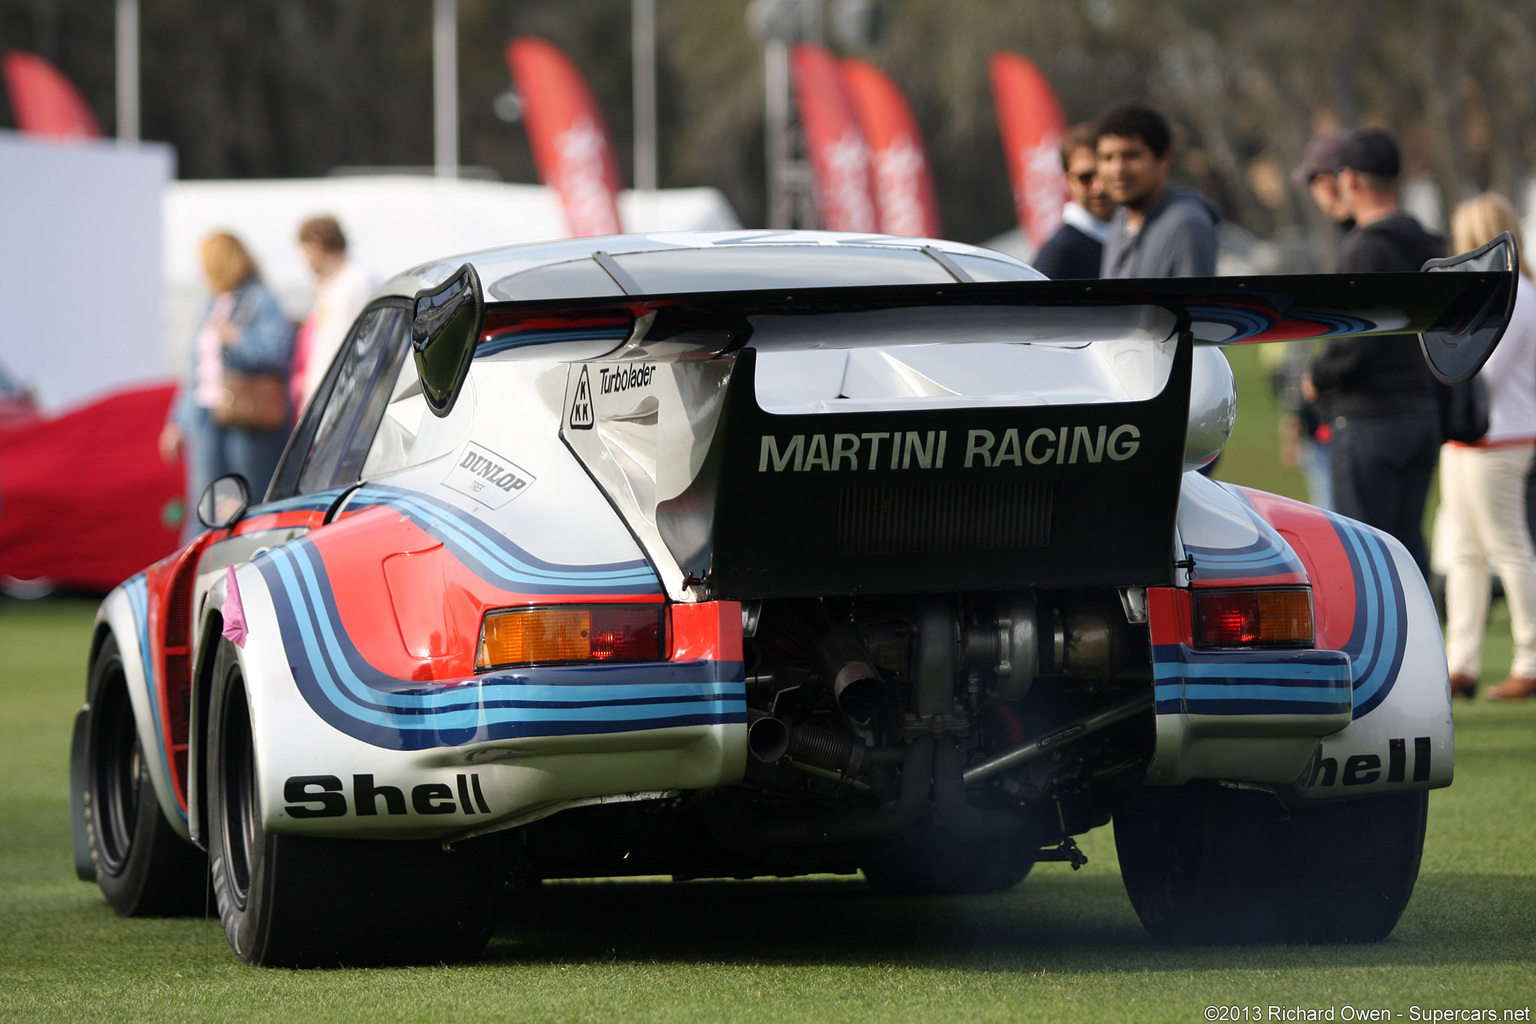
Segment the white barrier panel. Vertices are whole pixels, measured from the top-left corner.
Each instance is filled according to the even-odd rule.
[[[110,142],[36,142],[14,132],[0,131],[0,238],[0,301],[5,311],[0,336],[0,359],[23,381],[33,386],[43,407],[52,412],[119,388],[165,377],[170,369],[163,356],[161,241],[163,192],[174,171],[174,150],[164,145],[121,146]]]

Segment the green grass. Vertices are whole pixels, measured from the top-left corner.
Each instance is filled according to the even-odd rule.
[[[94,886],[74,879],[68,823],[67,750],[71,717],[81,701],[93,602],[58,600],[32,604],[0,603],[0,1021],[599,1021],[1202,1021],[1206,1005],[1306,1007],[1384,1007],[1407,1018],[1410,1006],[1524,1008],[1536,998],[1536,705],[1457,704],[1457,775],[1454,787],[1433,793],[1423,871],[1413,901],[1388,942],[1358,947],[1162,948],[1147,940],[1121,888],[1109,830],[1091,833],[1082,844],[1091,862],[1076,874],[1063,864],[1043,864],[1019,888],[1003,896],[907,900],[877,897],[856,879],[675,883],[654,880],[549,884],[502,923],[484,962],[466,966],[300,972],[248,968],[235,961],[216,921],[115,918]],[[1273,466],[1273,416],[1245,389],[1243,416],[1220,476],[1299,495],[1300,479]],[[1508,622],[1497,617],[1490,627],[1486,677],[1500,679],[1509,664]],[[1240,381],[1249,390],[1256,375],[1237,352]],[[1371,857],[1372,850],[1340,849],[1340,857]]]

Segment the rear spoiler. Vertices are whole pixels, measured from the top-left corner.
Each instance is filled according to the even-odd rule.
[[[986,306],[1026,327],[1031,321],[1078,322],[1101,320],[1103,329],[1125,328],[1132,306],[1172,315],[1171,329],[1155,341],[1188,332],[1197,344],[1224,345],[1259,342],[1314,340],[1363,335],[1419,335],[1422,352],[1436,377],[1449,385],[1470,379],[1484,364],[1509,322],[1515,297],[1516,243],[1507,231],[1477,250],[1424,264],[1424,273],[1349,274],[1073,281],[1049,281],[817,288],[564,299],[485,304],[473,267],[467,263],[444,284],[416,295],[415,359],[435,415],[446,416],[453,406],[471,358],[495,354],[575,361],[605,358],[710,359],[752,344],[752,317]],[[838,346],[891,344],[889,338],[874,334],[837,340]],[[804,347],[823,347],[825,339],[805,338]],[[798,343],[781,337],[774,347],[796,347]]]

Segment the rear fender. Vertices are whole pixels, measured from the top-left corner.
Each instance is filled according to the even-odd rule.
[[[1453,781],[1454,737],[1445,653],[1438,619],[1427,587],[1415,563],[1399,541],[1375,529],[1297,501],[1247,489],[1232,488],[1270,523],[1302,560],[1313,583],[1317,646],[1346,652],[1352,664],[1352,716],[1347,726],[1321,740],[1296,788],[1302,799],[1327,799],[1445,787]]]

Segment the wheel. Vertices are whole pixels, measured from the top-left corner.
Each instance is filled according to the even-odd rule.
[[[1399,794],[1286,810],[1272,794],[1194,784],[1167,791],[1146,789],[1115,812],[1115,838],[1124,885],[1143,925],[1156,940],[1175,943],[1372,942],[1383,940],[1395,926],[1413,891],[1422,852],[1427,806],[1426,793]]]
[[[882,845],[863,869],[866,879],[876,891],[907,895],[947,895],[991,893],[1009,890],[1025,878],[1034,865],[1034,850],[1016,837],[1005,839],[968,836],[930,824],[922,826],[909,836]]]
[[[95,879],[113,910],[121,916],[170,916],[200,914],[207,910],[208,857],[178,833],[164,816],[150,780],[148,756],[141,747],[119,649],[114,638],[108,637],[99,652],[90,672],[81,806],[86,838]]]
[[[437,841],[336,839],[268,834],[259,812],[255,747],[244,680],[232,644],[221,646],[211,695],[207,752],[212,879],[222,924],[235,953],[245,962],[273,966],[323,966],[429,962],[471,958],[483,950],[495,921],[506,864],[506,843],[500,835],[465,841],[446,849]]]

